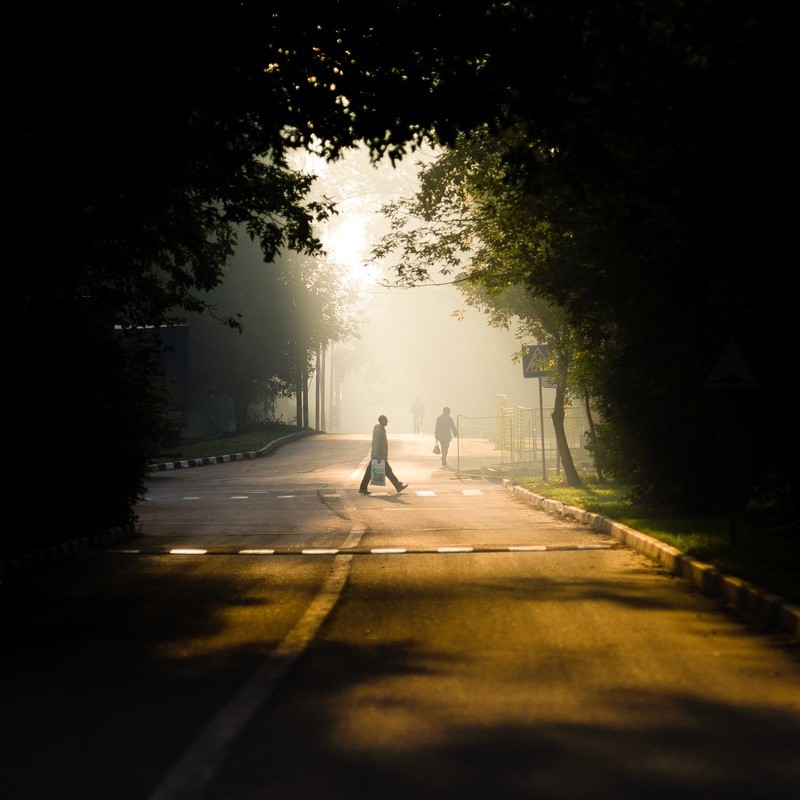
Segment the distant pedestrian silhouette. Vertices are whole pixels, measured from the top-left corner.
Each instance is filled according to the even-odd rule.
[[[451,439],[457,437],[457,429],[455,424],[450,415],[451,409],[445,406],[441,415],[437,419],[435,425],[435,437],[440,446],[441,452],[441,460],[442,466],[448,466],[447,459]]]
[[[421,433],[425,411],[425,407],[419,396],[411,406],[411,411],[413,418],[413,429],[416,434]]]

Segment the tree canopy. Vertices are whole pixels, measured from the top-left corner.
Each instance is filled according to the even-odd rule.
[[[373,3],[197,0],[165,3],[116,3],[111,21],[98,6],[50,8],[42,21],[38,5],[15,6],[7,21],[18,46],[6,49],[7,196],[1,231],[12,279],[13,367],[23,389],[25,422],[56,421],[32,451],[51,445],[79,462],[75,475],[90,475],[89,465],[119,457],[118,438],[107,433],[130,426],[130,388],[109,363],[123,357],[96,344],[109,330],[164,323],[173,309],[202,310],[201,296],[222,283],[240,227],[259,240],[267,264],[284,251],[320,252],[313,225],[332,211],[327,202],[311,195],[312,179],[290,169],[286,153],[307,146],[328,159],[363,141],[376,158],[399,158],[427,138],[447,147],[472,130],[518,134],[505,157],[527,198],[561,198],[570,227],[582,230],[580,252],[536,272],[535,290],[558,303],[596,347],[597,396],[615,429],[618,474],[632,478],[645,492],[670,487],[670,501],[688,503],[691,482],[709,474],[721,489],[728,454],[722,425],[726,402],[700,392],[713,355],[735,336],[762,378],[762,391],[740,410],[743,493],[784,491],[798,483],[794,458],[755,422],[775,406],[793,310],[789,292],[780,291],[792,233],[790,204],[785,200],[796,170],[796,125],[789,101],[797,68],[795,5],[783,0],[762,4],[736,0],[541,0],[513,3],[412,0]],[[125,449],[130,468],[125,489],[99,488],[122,500],[103,519],[116,525],[130,518],[129,500],[147,472],[144,446]],[[630,447],[652,453],[647,474],[625,464]],[[102,402],[104,435],[73,423],[100,418],[90,410]],[[53,507],[69,507],[77,486],[66,485]],[[797,441],[797,422],[786,418],[781,439]],[[141,404],[141,430],[154,422],[149,405]]]

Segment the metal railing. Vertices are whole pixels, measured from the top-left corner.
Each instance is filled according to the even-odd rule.
[[[552,408],[526,408],[518,407],[500,408],[498,416],[475,418],[459,415],[456,419],[458,434],[456,441],[456,469],[461,474],[487,474],[507,472],[559,473],[561,466],[552,419]],[[593,463],[591,455],[586,449],[586,434],[588,423],[585,413],[580,407],[566,407],[564,427],[571,454],[576,466],[589,466]]]

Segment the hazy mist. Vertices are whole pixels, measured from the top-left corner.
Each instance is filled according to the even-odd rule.
[[[495,415],[498,395],[505,395],[504,406],[538,407],[538,380],[523,378],[521,363],[512,361],[522,344],[511,331],[490,328],[483,313],[466,305],[454,285],[425,286],[409,289],[381,287],[379,280],[394,281],[391,264],[367,265],[370,250],[389,227],[379,211],[380,206],[414,190],[418,156],[410,156],[394,171],[388,163],[375,169],[363,153],[356,153],[332,165],[325,165],[320,190],[339,199],[340,213],[328,226],[322,237],[331,256],[358,278],[364,309],[360,339],[336,344],[326,357],[325,398],[325,429],[341,432],[370,432],[380,413],[389,416],[389,432],[413,433],[413,421],[410,406],[418,396],[427,407],[422,432],[432,434],[434,421],[445,405],[450,406],[454,418],[460,414],[475,417]],[[343,350],[351,367],[341,383],[339,423],[331,417],[333,384],[331,365],[336,363]],[[438,283],[451,279],[434,273],[432,280]],[[543,399],[546,406],[553,404],[548,392]],[[452,315],[457,309],[463,312],[461,320]],[[310,419],[315,425],[315,411],[312,404]]]

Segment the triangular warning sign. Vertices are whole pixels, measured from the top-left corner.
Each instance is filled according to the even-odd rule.
[[[754,391],[760,389],[758,382],[735,342],[731,340],[722,351],[711,369],[702,386],[704,391],[733,393],[747,391]]]
[[[529,345],[524,348],[523,355],[523,375],[525,378],[536,377],[542,377],[545,375],[544,368],[546,366],[549,356],[549,345]]]

